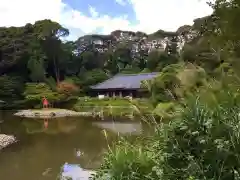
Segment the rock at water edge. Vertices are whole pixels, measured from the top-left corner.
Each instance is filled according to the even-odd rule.
[[[15,137],[15,136],[12,135],[0,134],[0,150],[16,142],[17,141]]]

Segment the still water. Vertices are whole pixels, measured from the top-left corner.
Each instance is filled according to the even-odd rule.
[[[118,137],[127,135],[130,139],[135,137],[142,133],[144,126],[140,122],[128,120],[119,122],[111,120],[106,121],[102,120],[84,119],[79,117],[71,118],[62,118],[50,119],[44,123],[44,119],[31,119],[16,117],[11,114],[13,113],[5,112],[0,115],[0,133],[11,134],[15,135],[19,141],[19,142],[5,149],[0,152],[0,180],[54,180],[58,178],[61,168],[66,162],[72,164],[79,164],[82,169],[86,172],[93,170],[100,166],[103,154],[107,149],[107,141],[102,130],[106,130],[107,134],[108,144],[117,141]]]

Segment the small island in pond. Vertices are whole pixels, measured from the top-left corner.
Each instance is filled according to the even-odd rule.
[[[64,109],[50,108],[46,108],[48,109],[36,109],[20,110],[16,113],[13,115],[17,116],[31,118],[53,118],[64,117],[81,116],[90,116],[91,114],[87,112],[78,112],[70,110]]]

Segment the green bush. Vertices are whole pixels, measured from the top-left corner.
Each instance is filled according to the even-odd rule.
[[[225,95],[229,101],[222,100],[222,97],[215,97],[219,100],[217,106],[211,108],[205,104],[198,101],[198,99],[194,101],[190,100],[180,119],[175,119],[171,124],[165,125],[165,130],[168,129],[168,134],[164,138],[160,138],[157,140],[159,136],[157,135],[155,141],[158,141],[161,145],[159,147],[163,161],[159,165],[159,169],[163,169],[163,175],[162,179],[186,179],[193,176],[196,179],[232,179],[236,178],[236,174],[238,175],[240,165],[239,156],[240,155],[239,130],[239,114],[240,106],[239,102],[234,102],[231,92],[226,92]],[[161,161],[156,160],[156,163]]]
[[[139,113],[139,109],[140,107],[141,113],[150,113],[153,109],[149,102],[146,100],[133,99],[130,103],[130,100],[126,98],[114,97],[116,98],[106,98],[102,99],[85,97],[80,97],[82,98],[79,98],[75,105],[74,104],[73,108],[75,111],[84,112],[92,112],[94,111],[99,112],[103,111],[104,115],[123,116],[129,116],[133,115],[135,116],[141,114]],[[135,108],[136,106],[139,107],[139,108]]]
[[[229,86],[223,86],[221,81],[222,86],[211,86],[200,90],[198,95],[188,97],[185,101],[185,107],[182,106],[182,113],[178,116],[174,116],[171,120],[166,123],[162,123],[156,126],[153,135],[134,144],[121,145],[117,146],[106,155],[102,166],[97,173],[96,180],[101,179],[103,172],[107,173],[111,180],[125,179],[130,180],[144,179],[159,180],[195,180],[200,179],[213,180],[220,179],[218,180],[240,179],[240,118],[239,114],[240,110],[240,105],[239,90],[237,90],[237,84]],[[205,99],[205,91],[211,93],[212,98]]]
[[[127,180],[140,179],[149,180],[153,178],[153,177],[157,178],[157,173],[153,170],[155,163],[153,159],[152,160],[152,155],[150,151],[146,151],[145,147],[143,145],[139,144],[135,144],[133,145],[124,140],[121,141],[123,142],[119,142],[106,156],[102,165],[97,174],[93,179],[96,180],[107,180],[105,179],[114,180]]]
[[[0,99],[6,101],[6,102],[10,101],[11,102],[15,100],[18,100],[22,98],[22,94],[24,90],[24,82],[22,78],[18,76],[11,76],[4,75],[0,76]]]
[[[51,103],[63,100],[66,98],[65,95],[59,93],[51,90],[50,86],[44,83],[26,83],[26,87],[24,92],[23,94],[25,98],[27,106],[28,105],[34,106],[36,107],[40,107],[41,102],[43,97],[46,97],[50,102]]]

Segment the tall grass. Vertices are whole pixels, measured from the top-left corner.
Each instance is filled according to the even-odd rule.
[[[143,145],[138,145],[136,144],[132,145],[129,143],[125,141],[119,143],[107,154],[101,167],[94,179],[102,180],[111,179],[117,180],[140,179],[149,179],[149,177],[153,177],[154,175],[156,178],[156,173],[151,169],[153,168],[155,163],[151,157],[152,155],[148,152],[145,149]]]
[[[182,107],[181,115],[175,116],[168,122],[155,125],[155,129],[154,133],[146,138],[139,138],[137,142],[133,143],[129,143],[124,140],[118,142],[116,146],[110,149],[106,155],[103,163],[97,174],[93,179],[98,180],[108,179],[113,180],[197,180],[240,180],[240,98],[238,88],[229,88],[225,86],[225,88],[221,87],[217,90],[213,88],[205,88],[196,95],[187,98],[184,107]],[[206,97],[208,91],[208,99]]]
[[[152,111],[153,107],[151,107],[149,102],[146,100],[142,100],[136,99],[130,100],[126,98],[121,98],[118,97],[114,98],[106,98],[102,99],[94,98],[80,98],[73,108],[74,110],[82,112],[103,112],[103,116],[107,116],[126,117],[131,115],[135,116],[139,115],[136,112],[135,108],[133,108],[132,104],[136,104],[141,108],[142,112],[147,113],[153,112]]]

